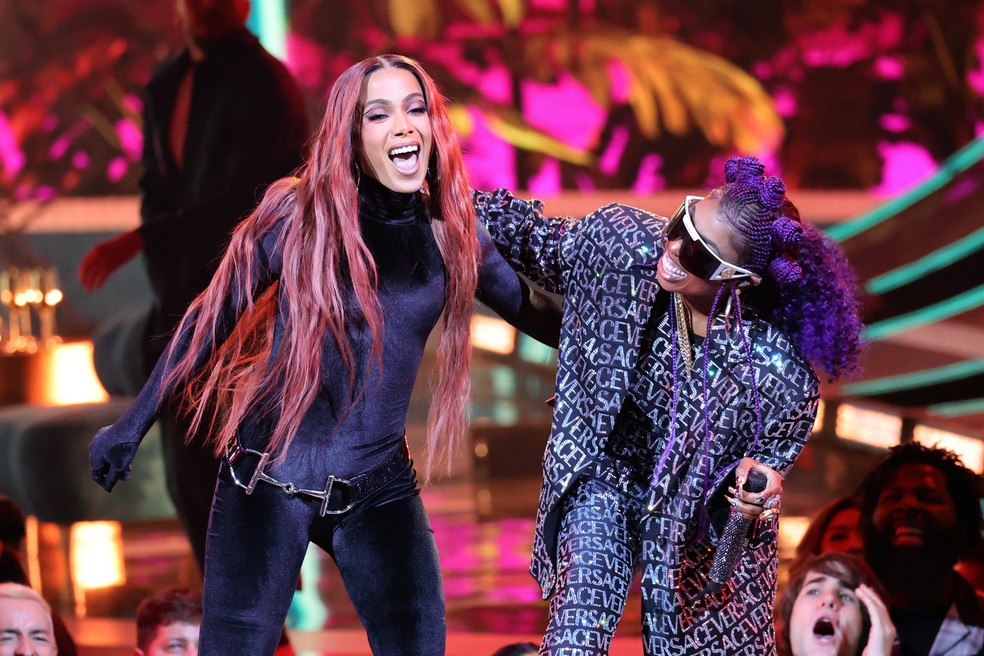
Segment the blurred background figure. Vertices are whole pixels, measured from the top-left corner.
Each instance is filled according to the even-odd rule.
[[[59,653],[55,640],[50,608],[45,600],[30,587],[15,583],[0,583],[0,656],[54,656]]]
[[[820,508],[814,516],[795,550],[797,558],[833,552],[843,552],[861,556],[863,550],[863,545],[858,525],[860,517],[860,500],[852,495],[833,499]]]
[[[859,489],[862,498],[861,525],[866,558],[886,590],[886,598],[898,635],[902,655],[926,655],[971,656],[984,652],[984,597],[953,569],[962,557],[981,552],[983,520],[981,508],[982,483],[979,476],[965,466],[953,452],[911,441],[892,448],[884,460],[868,474]]]
[[[199,645],[199,635],[202,612],[202,596],[185,588],[169,588],[155,593],[143,600],[138,608],[136,617],[137,631],[137,645],[135,656],[164,656],[176,654],[182,656],[197,656]]]
[[[851,554],[831,552],[821,555],[812,555],[798,561],[791,570],[788,585],[777,606],[777,646],[780,656],[890,656],[896,632],[880,593],[880,587],[873,573],[861,559]]]
[[[18,503],[6,495],[0,495],[0,542],[4,551],[11,552],[15,557],[20,558],[26,531],[26,519],[22,509]]]
[[[110,275],[141,252],[155,297],[153,310],[144,329],[143,371],[149,374],[190,302],[210,283],[234,226],[253,209],[268,183],[292,172],[300,163],[308,131],[302,93],[284,65],[266,51],[244,25],[250,10],[250,0],[176,0],[176,11],[185,35],[186,48],[162,64],[146,87],[141,191],[141,226],[96,245],[82,260],[78,275],[85,289],[98,290]],[[160,419],[168,490],[199,565],[203,569],[206,530],[218,463],[199,436],[185,444],[190,427],[174,413],[164,413]]]

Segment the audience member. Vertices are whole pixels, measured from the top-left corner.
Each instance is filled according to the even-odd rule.
[[[980,503],[982,484],[980,477],[962,464],[958,456],[949,450],[908,442],[892,448],[886,458],[867,475],[859,490],[862,500],[860,524],[866,557],[887,592],[886,599],[898,634],[902,656],[925,655],[969,656],[984,653],[984,597],[953,569],[958,560],[982,549],[984,520]]]
[[[50,607],[40,595],[30,587],[15,583],[1,583],[0,588],[0,656],[54,656],[59,653],[55,640]]]
[[[139,606],[136,619],[137,627],[137,647],[135,651],[136,656],[163,656],[177,654],[184,656],[197,656],[199,647],[199,634],[202,612],[202,600],[201,595],[184,588],[169,588],[155,593],[146,598]]]
[[[29,585],[29,579],[16,553],[9,549],[6,545],[0,544],[0,583],[17,583],[25,585]]]
[[[777,606],[778,648],[779,656],[889,656],[892,652],[895,630],[886,607],[879,594],[879,585],[872,572],[859,557],[846,553],[831,552],[821,555],[812,555],[798,561],[791,570],[788,585]]]
[[[0,583],[13,583],[29,586],[30,582],[23,563],[20,548],[26,533],[26,522],[25,517],[19,506],[12,499],[0,495]],[[52,611],[51,616],[58,654],[62,656],[74,656],[78,653],[75,642],[60,616]]]
[[[818,555],[831,552],[841,552],[862,555],[863,545],[858,526],[860,515],[860,500],[855,496],[846,496],[833,499],[818,510],[811,521],[796,550],[796,557],[801,559],[811,555]]]

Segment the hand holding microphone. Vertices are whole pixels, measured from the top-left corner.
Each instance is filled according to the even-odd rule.
[[[740,489],[747,493],[760,495],[753,504],[739,500],[739,490],[735,488],[735,495],[725,528],[719,541],[714,556],[709,574],[709,580],[702,593],[703,595],[719,593],[726,585],[745,548],[750,527],[759,515],[766,517],[774,513],[774,505],[778,503],[779,497],[778,492],[767,496],[761,493],[777,484],[781,490],[781,480],[775,471],[750,459],[746,459],[752,463],[747,474],[747,478],[742,486],[738,471],[741,467],[736,468]]]

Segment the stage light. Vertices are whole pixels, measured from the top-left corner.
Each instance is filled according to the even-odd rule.
[[[913,440],[930,447],[941,447],[955,452],[960,458],[965,466],[979,474],[984,473],[984,442],[974,437],[951,432],[918,423],[913,430]]]
[[[81,619],[87,616],[86,592],[90,590],[124,585],[126,583],[122,541],[122,531],[120,523],[115,521],[93,521],[91,522],[77,522],[71,526],[69,541],[69,555],[70,571],[74,596],[75,615]]]
[[[811,518],[803,516],[782,516],[779,522],[778,535],[778,547],[780,558],[785,559],[794,557],[796,549],[809,526]]]
[[[878,448],[886,449],[898,444],[901,436],[902,421],[900,417],[883,412],[864,408],[849,404],[840,404],[837,410],[835,431],[838,438]]]
[[[57,344],[51,349],[45,362],[43,404],[48,405],[67,405],[83,403],[104,403],[110,398],[100,383],[94,369],[92,357],[93,349],[92,343],[87,341]]]
[[[516,330],[506,322],[500,319],[477,314],[472,316],[471,329],[472,344],[476,348],[495,353],[506,355],[513,353],[516,340]]]

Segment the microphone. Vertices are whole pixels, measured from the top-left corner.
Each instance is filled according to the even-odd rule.
[[[723,533],[716,549],[709,574],[709,580],[702,592],[702,596],[719,593],[727,583],[746,544],[749,529],[754,520],[746,519],[736,507],[732,507]],[[753,468],[748,473],[743,489],[748,492],[761,492],[767,487],[767,477],[761,470]]]

